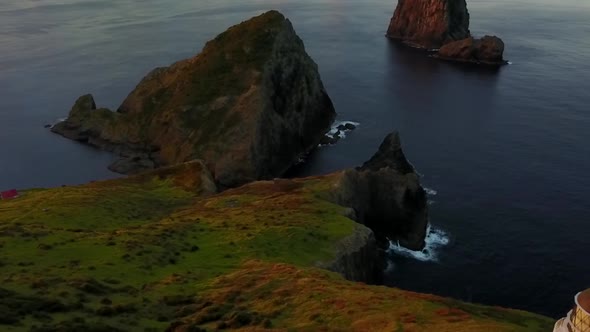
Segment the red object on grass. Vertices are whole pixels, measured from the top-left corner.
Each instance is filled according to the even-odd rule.
[[[0,193],[0,195],[3,200],[16,198],[17,197],[19,196],[18,192],[16,189],[12,189],[12,190],[5,191]]]

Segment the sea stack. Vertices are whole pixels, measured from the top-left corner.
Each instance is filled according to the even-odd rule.
[[[365,162],[362,166],[344,171],[340,179],[333,189],[332,193],[334,202],[353,209],[354,213],[353,219],[373,230],[378,241],[387,245],[387,240],[394,241],[405,247],[414,250],[420,250],[424,248],[428,221],[428,207],[426,194],[419,180],[419,176],[404,155],[398,133],[394,132],[386,136],[378,150],[369,161]]]
[[[503,58],[504,44],[500,38],[495,36],[486,36],[480,39],[472,37],[469,29],[470,17],[465,0],[399,0],[387,32],[387,36],[400,41],[411,46],[436,52],[433,56],[441,59],[454,61],[493,65],[499,65],[507,63]]]
[[[168,67],[156,68],[146,76],[128,96],[116,112],[97,107],[91,95],[83,96],[78,100],[65,121],[54,126],[52,132],[117,153],[122,158],[109,167],[114,171],[129,174],[148,169],[199,159],[203,160],[221,187],[234,187],[251,181],[279,177],[305,154],[317,147],[336,115],[333,105],[322,83],[316,63],[306,53],[303,42],[296,34],[290,21],[277,11],[271,11],[232,27],[207,43],[202,52],[194,57],[177,62]]]
[[[469,27],[469,14],[465,0],[399,0],[394,15],[391,20],[387,33],[388,37],[400,40],[414,47],[429,49],[437,49],[447,43],[458,40],[464,39],[470,36]]]

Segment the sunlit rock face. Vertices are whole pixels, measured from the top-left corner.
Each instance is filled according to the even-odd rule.
[[[388,37],[401,40],[408,44],[416,47],[430,49],[437,48],[449,42],[464,39],[470,36],[469,27],[469,15],[465,0],[399,0],[398,4],[389,26],[387,33]]]
[[[465,0],[399,0],[387,32],[387,36],[414,47],[436,51],[435,57],[447,60],[480,64],[499,65],[508,63],[503,59],[504,49],[504,42],[496,36],[487,36],[478,39],[471,36],[469,29],[470,17]]]

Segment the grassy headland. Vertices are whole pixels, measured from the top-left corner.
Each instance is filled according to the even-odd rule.
[[[338,242],[352,233],[358,224],[346,217],[346,209],[324,199],[340,173],[305,179],[256,182],[218,194],[213,194],[210,179],[203,174],[201,163],[189,163],[128,178],[91,183],[80,186],[25,191],[18,199],[0,202],[0,330],[5,331],[160,331],[164,330],[189,331],[228,329],[254,330],[357,331],[548,331],[553,323],[548,318],[520,311],[469,304],[440,297],[347,281],[337,274],[316,267],[334,258]]]

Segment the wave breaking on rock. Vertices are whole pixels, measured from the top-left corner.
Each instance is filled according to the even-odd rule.
[[[419,251],[410,250],[400,245],[399,243],[390,241],[388,252],[391,255],[396,255],[414,259],[425,262],[438,262],[440,250],[450,243],[450,235],[445,231],[429,224],[426,235],[424,248]]]

